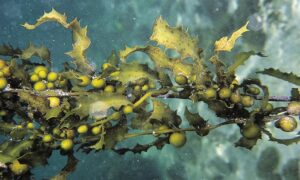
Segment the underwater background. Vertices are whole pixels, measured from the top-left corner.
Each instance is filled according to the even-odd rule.
[[[122,49],[127,45],[144,45],[148,43],[154,21],[158,16],[162,16],[172,25],[182,25],[187,28],[192,35],[198,35],[200,47],[204,49],[205,55],[209,56],[214,42],[221,37],[229,34],[250,19],[250,32],[238,41],[239,47],[234,51],[253,50],[267,54],[267,58],[254,57],[238,70],[238,80],[248,77],[259,77],[265,85],[269,85],[271,95],[289,95],[289,91],[294,85],[280,80],[262,75],[255,75],[255,72],[268,67],[274,67],[286,72],[292,71],[299,76],[300,18],[300,0],[158,0],[87,0],[83,1],[73,0],[0,0],[0,43],[8,43],[16,47],[25,48],[30,41],[37,45],[44,45],[50,49],[55,68],[60,69],[62,62],[71,60],[64,53],[72,49],[70,32],[55,23],[47,23],[33,31],[28,31],[19,25],[28,22],[34,22],[44,11],[49,12],[53,7],[59,12],[66,13],[68,19],[79,18],[82,25],[88,25],[88,34],[92,42],[87,54],[88,58],[98,69],[113,49],[118,50]],[[194,133],[188,133],[188,143],[178,150],[168,144],[161,150],[153,148],[141,154],[128,153],[122,156],[110,151],[86,154],[80,152],[75,154],[80,161],[75,171],[67,179],[173,179],[225,179],[300,179],[300,146],[295,144],[288,146],[281,145],[263,140],[259,140],[257,145],[250,151],[246,149],[235,147],[234,144],[240,137],[239,129],[233,125],[220,128],[201,138]],[[66,159],[56,151],[49,160],[49,166],[36,168],[32,171],[36,179],[50,178],[57,173],[64,166]],[[192,106],[190,102],[173,100],[168,103],[173,110],[178,108],[178,114],[182,116],[185,106],[191,106],[195,113],[197,111],[206,119],[218,120],[216,116],[205,105],[200,103]],[[295,136],[299,131],[299,130],[288,135]],[[146,58],[139,54],[134,58]]]

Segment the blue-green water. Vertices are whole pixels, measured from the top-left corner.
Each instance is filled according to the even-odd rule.
[[[211,49],[214,41],[238,28],[250,18],[253,32],[238,42],[239,46],[237,50],[250,50],[261,51],[269,56],[263,60],[256,57],[246,63],[239,71],[239,78],[242,79],[260,69],[271,66],[288,72],[293,71],[300,75],[298,70],[299,64],[300,27],[299,23],[300,13],[300,0],[294,0],[185,0],[113,0],[109,1],[99,0],[88,0],[84,1],[72,0],[0,0],[0,43],[8,43],[16,47],[25,48],[31,42],[39,45],[43,44],[51,50],[51,55],[55,66],[59,69],[62,62],[70,60],[64,53],[71,49],[71,33],[55,23],[47,23],[33,31],[27,31],[19,25],[25,22],[32,23],[45,12],[49,12],[54,7],[57,11],[66,13],[69,21],[78,16],[82,25],[88,25],[88,34],[93,42],[87,53],[88,58],[98,69],[113,49],[118,50],[122,49],[127,45],[146,45],[150,36],[154,20],[159,16],[163,17],[172,25],[182,25],[188,28],[190,33],[199,37],[199,44],[203,49]],[[234,147],[234,142],[239,139],[238,128],[233,126],[221,128],[213,132],[208,136],[201,138],[192,133],[188,134],[188,144],[180,149],[175,149],[169,145],[160,150],[153,148],[141,154],[128,153],[122,156],[110,151],[86,154],[76,152],[76,156],[80,161],[75,172],[67,178],[72,179],[193,179],[300,179],[299,156],[300,149],[299,145],[284,146],[269,142],[265,140],[259,141],[252,151]],[[49,178],[58,172],[64,165],[67,159],[55,151],[49,160],[49,166],[39,167],[32,171],[36,179]],[[271,90],[271,95],[288,94],[292,85],[266,76],[259,76],[266,85],[277,88]],[[193,105],[194,111],[198,110],[201,115],[207,119],[216,119],[215,115],[202,104]],[[182,115],[184,106],[192,104],[181,101],[171,101],[170,106],[174,109],[179,109],[178,113]],[[212,53],[208,50],[207,55]]]

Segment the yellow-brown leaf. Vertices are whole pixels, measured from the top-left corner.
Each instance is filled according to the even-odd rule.
[[[163,45],[167,48],[176,50],[177,52],[181,54],[182,58],[183,59],[188,57],[197,58],[199,50],[198,46],[198,42],[197,38],[194,38],[189,35],[182,27],[170,27],[168,23],[161,17],[159,17],[155,22],[153,28],[153,33],[150,38],[150,40],[155,41],[159,44]]]
[[[215,43],[215,51],[231,51],[234,46],[237,39],[245,32],[250,31],[246,28],[249,22],[249,20],[245,25],[233,33],[232,34],[229,39],[227,36],[223,37],[217,41]]]
[[[60,24],[64,27],[73,31],[73,47],[72,51],[65,53],[74,59],[74,63],[77,67],[77,69],[83,73],[88,74],[89,74],[93,73],[94,69],[90,64],[85,55],[85,53],[91,42],[87,35],[87,27],[81,27],[80,24],[76,18],[72,21],[69,23],[66,22],[67,18],[65,14],[61,14],[55,10],[53,8],[52,11],[48,13],[46,13],[37,20],[35,24],[30,24],[26,23],[22,25],[25,29],[32,30],[36,28],[40,25],[45,22],[52,21],[56,22]]]

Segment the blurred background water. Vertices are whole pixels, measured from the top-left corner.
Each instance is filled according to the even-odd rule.
[[[148,43],[154,20],[160,15],[172,25],[182,25],[187,28],[191,34],[199,36],[199,44],[205,51],[205,57],[211,55],[214,41],[229,34],[249,20],[251,32],[246,33],[239,41],[234,51],[253,50],[265,53],[268,58],[254,57],[239,69],[238,75],[239,81],[248,76],[262,78],[263,83],[271,87],[271,95],[289,95],[289,90],[293,85],[273,78],[261,75],[257,76],[253,73],[267,67],[279,68],[283,71],[288,72],[292,71],[299,75],[300,18],[300,0],[162,0],[109,0],[87,0],[83,1],[69,0],[0,0],[0,43],[9,43],[15,47],[25,48],[31,42],[39,45],[43,44],[51,50],[53,62],[58,70],[62,62],[70,60],[64,53],[71,49],[71,33],[55,23],[47,23],[33,31],[27,31],[19,25],[25,22],[32,23],[46,11],[47,12],[54,8],[59,12],[65,12],[69,20],[78,17],[83,25],[88,25],[88,34],[92,41],[91,47],[88,51],[87,56],[98,69],[111,51],[123,49],[127,45],[144,45]],[[234,147],[234,142],[240,138],[238,127],[233,126],[219,129],[202,138],[193,133],[188,133],[188,143],[182,149],[175,149],[169,145],[160,150],[153,148],[146,153],[138,154],[128,153],[122,156],[109,151],[86,154],[76,153],[76,157],[80,160],[76,171],[70,175],[68,179],[168,179],[172,180],[183,179],[286,179],[300,179],[300,149],[299,145],[284,146],[262,140],[251,151]],[[66,159],[55,152],[49,160],[49,166],[36,168],[33,172],[36,179],[48,178],[53,176],[64,166]],[[216,119],[215,115],[203,104],[194,104],[184,101],[169,101],[169,105],[181,115],[185,106],[189,106],[194,112],[198,111],[206,119]],[[287,135],[295,136],[296,132]]]

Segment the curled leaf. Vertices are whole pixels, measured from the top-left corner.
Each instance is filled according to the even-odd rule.
[[[174,113],[166,104],[162,102],[157,99],[153,98],[151,98],[151,100],[153,104],[153,110],[149,119],[154,119],[159,121],[172,122],[174,119]]]
[[[11,162],[15,159],[14,157],[1,153],[0,154],[0,163],[4,163],[3,164]]]
[[[42,60],[46,60],[49,64],[51,63],[50,56],[50,52],[46,47],[42,45],[43,46],[38,47],[31,43],[30,43],[26,49],[22,51],[21,58],[25,60],[27,60],[31,58],[32,56],[36,56],[41,58]]]
[[[71,172],[75,171],[78,161],[78,159],[76,159],[76,158],[73,154],[69,154],[68,157],[67,163],[64,167],[60,172],[59,174],[51,178],[51,180],[63,180],[67,179],[67,177]]]
[[[242,65],[248,60],[251,55],[255,55],[256,53],[254,51],[250,51],[248,52],[242,52],[235,55],[233,64],[231,64],[228,68],[227,72],[229,75],[234,74],[237,68],[241,65]]]
[[[279,144],[283,144],[287,146],[295,143],[300,143],[300,136],[292,137],[294,138],[285,139],[281,139],[274,137],[272,133],[265,129],[263,129],[263,133],[267,135],[269,137],[269,141],[273,141],[279,143]]]
[[[142,51],[147,47],[138,46],[130,47],[126,46],[125,49],[120,51],[119,54],[120,60],[123,62],[125,62],[127,57],[131,54],[137,51]]]
[[[20,159],[25,162],[29,162],[27,163],[31,166],[38,166],[42,165],[44,166],[48,164],[48,159],[51,155],[51,151],[52,152],[50,148],[38,148],[40,149],[35,149],[31,152],[27,152],[26,154],[22,155]]]
[[[26,103],[31,107],[36,109],[42,113],[44,114],[45,113],[48,111],[48,105],[47,107],[48,102],[47,99],[36,95],[31,94],[31,93],[20,91],[19,93],[18,91],[18,96],[19,96],[21,101]]]
[[[113,127],[106,130],[106,133],[104,137],[105,141],[105,149],[113,149],[116,144],[120,141],[124,140],[125,136],[128,131],[128,127],[124,124],[127,122],[123,121],[120,121],[117,125]]]
[[[204,131],[200,129],[206,127],[207,124],[205,120],[197,113],[191,113],[186,107],[184,114],[186,118],[189,122],[189,124],[197,129],[197,134],[201,136],[209,134],[208,133],[208,131]]]
[[[10,56],[15,57],[19,56],[22,52],[19,48],[14,48],[10,45],[4,44],[0,46],[0,55],[6,56]]]
[[[110,76],[110,77],[112,80],[116,80],[122,82],[123,85],[125,85],[129,83],[136,83],[140,80],[142,79],[146,79],[150,81],[151,82],[156,82],[157,80],[157,75],[152,71],[145,65],[140,64],[136,63],[131,63],[125,64],[127,63],[123,63],[122,65],[121,63],[120,69],[118,74],[114,76]]]
[[[232,33],[232,34],[229,39],[227,36],[223,37],[215,42],[215,51],[228,51],[230,52],[234,46],[237,39],[245,32],[250,31],[246,28],[249,22],[249,20],[245,25],[236,31]]]
[[[88,116],[98,118],[96,119],[107,117],[108,115],[108,110],[113,107],[113,108],[118,109],[122,106],[131,104],[131,102],[124,96],[119,94],[113,93],[115,94],[109,93],[96,93],[88,96],[83,95],[78,97],[77,100],[78,103],[76,108],[75,108],[70,112],[66,114],[66,117],[71,115],[74,114],[78,115],[82,118]]]
[[[19,157],[21,153],[25,151],[30,149],[33,145],[33,141],[29,140],[25,140],[21,141],[12,141],[8,143],[4,143],[0,145],[1,150],[0,155],[0,162],[2,163],[6,163],[11,162]]]
[[[269,68],[270,69],[265,69],[262,71],[256,72],[259,73],[264,74],[278,78],[282,80],[287,81],[296,85],[300,86],[300,77],[292,73],[281,72],[281,71],[277,69]]]
[[[199,68],[199,66],[193,66],[192,64],[181,61],[179,61],[181,60],[176,58],[176,59],[168,57],[165,52],[158,47],[150,46],[142,47],[137,46],[133,47],[127,47],[119,53],[122,61],[126,61],[124,60],[131,54],[137,51],[140,51],[146,53],[151,59],[155,64],[156,68],[163,68],[167,69],[172,70],[174,74],[181,74],[187,77],[192,77],[194,73],[198,73],[201,74],[201,68]],[[197,67],[197,71],[195,68]]]
[[[154,146],[158,149],[162,149],[164,145],[168,143],[168,137],[161,137],[159,138],[153,142],[148,144],[142,144],[144,145],[138,144],[137,144],[132,148],[126,148],[114,149],[115,152],[121,155],[122,155],[128,152],[138,153],[147,152],[147,150]]]
[[[34,29],[43,23],[47,22],[48,21],[55,21],[61,24],[65,27],[67,28],[68,24],[66,21],[67,19],[67,17],[63,14],[58,13],[55,9],[52,9],[51,12],[48,13],[44,12],[43,16],[38,19],[37,19],[36,23],[31,25],[32,24],[24,23],[22,26],[29,30],[33,30]]]
[[[60,107],[54,107],[56,108],[52,108],[48,110],[44,117],[46,120],[50,120],[49,119],[58,117],[62,111],[62,108]]]
[[[68,28],[72,30],[73,32],[73,50],[69,52],[65,53],[74,59],[75,60],[74,62],[80,72],[88,74],[91,74],[94,70],[94,69],[89,63],[89,62],[86,57],[86,51],[87,49],[90,45],[90,40],[87,35],[87,26],[83,28],[80,25],[80,24],[77,19],[75,19],[69,24]]]
[[[199,48],[198,47],[198,42],[197,38],[193,38],[181,27],[170,27],[168,23],[160,16],[161,17],[157,18],[154,24],[153,29],[153,33],[150,38],[150,40],[155,41],[160,45],[164,45],[166,48],[173,49],[180,53],[182,57],[182,59],[189,57],[195,58],[198,57]]]
[[[291,100],[294,101],[300,101],[300,92],[298,88],[292,88],[291,91]]]
[[[174,126],[178,126],[181,122],[175,112],[170,109],[169,106],[162,102],[157,98],[151,98],[152,106],[151,110],[150,110],[146,112],[140,112],[137,116],[131,123],[131,127],[135,129],[152,129],[156,127],[160,126],[163,124],[171,127]]]
[[[115,51],[113,50],[107,60],[107,64],[108,63],[114,66],[117,66],[119,62],[119,58]]]
[[[204,66],[203,61],[199,56],[203,49],[198,48],[198,39],[192,37],[181,27],[170,27],[168,23],[161,17],[156,19],[156,20],[153,26],[153,32],[150,38],[150,40],[156,41],[160,45],[162,45],[169,49],[172,49],[178,52],[181,56],[181,57],[172,62],[164,60],[163,62],[167,64],[159,63],[160,66],[164,66],[172,70],[175,75],[182,74],[187,77],[191,77],[189,79],[199,85],[203,84],[206,79],[207,75],[205,65]],[[162,61],[159,59],[169,59],[167,55],[158,48],[152,48],[151,52],[147,51],[149,55],[153,61]],[[194,66],[188,63],[184,63],[183,60],[189,57],[191,57],[195,63]]]
[[[242,137],[235,143],[236,148],[237,147],[241,147],[251,150],[256,144],[258,140],[259,139],[249,139]]]
[[[58,13],[56,10],[52,9],[52,11],[48,13],[46,13],[37,20],[35,24],[30,24],[26,23],[22,25],[25,28],[29,30],[33,30],[34,29],[43,23],[50,21],[52,21],[56,22],[60,24],[64,27],[72,30],[73,45],[73,50],[69,52],[65,53],[74,59],[74,63],[77,67],[77,69],[83,73],[89,74],[93,73],[94,69],[89,63],[87,59],[85,54],[87,49],[90,45],[90,40],[87,35],[87,27],[81,27],[80,24],[76,18],[71,22],[67,24],[67,17],[63,14]]]
[[[172,83],[170,77],[167,75],[169,74],[167,74],[163,71],[159,71],[158,74],[159,79],[160,83],[164,86],[172,86]]]
[[[17,59],[11,59],[10,64],[10,69],[12,73],[13,71],[12,77],[17,79],[21,81],[24,86],[30,86],[30,82],[28,82],[29,75],[28,74],[26,71],[26,66],[18,64],[17,61]]]

